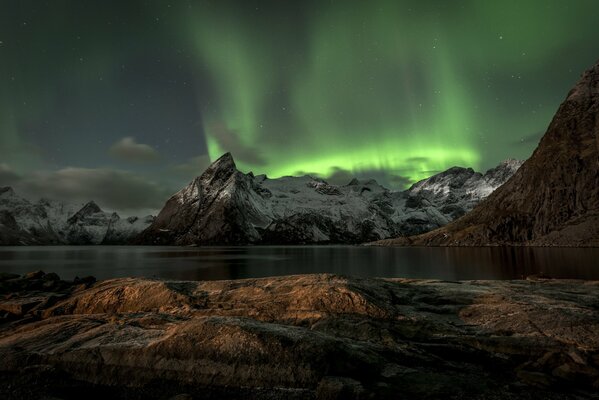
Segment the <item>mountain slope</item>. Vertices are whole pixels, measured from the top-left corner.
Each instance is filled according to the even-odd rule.
[[[455,167],[443,173],[417,183],[405,192],[391,192],[373,180],[363,181],[355,179],[345,186],[330,185],[324,180],[308,176],[269,179],[264,175],[245,174],[237,170],[232,155],[228,153],[217,160],[200,176],[169,199],[153,224],[140,234],[135,242],[143,244],[171,244],[180,245],[203,244],[245,244],[358,243],[406,234],[420,233],[442,226],[468,211],[516,171],[521,163],[510,159],[483,175],[470,169]]]
[[[599,62],[584,74],[562,103],[535,151],[510,180],[491,195],[466,216],[438,230],[419,236],[386,241],[379,244],[396,245],[408,244],[421,245],[516,245],[599,246]]]
[[[218,244],[252,243],[260,237],[255,228],[267,225],[260,209],[264,208],[262,204],[262,197],[252,186],[252,177],[238,171],[230,154],[226,154],[213,163],[202,175],[196,178],[186,187],[171,197],[161,211],[152,225],[141,234],[137,241],[144,243],[190,244],[195,243]]]

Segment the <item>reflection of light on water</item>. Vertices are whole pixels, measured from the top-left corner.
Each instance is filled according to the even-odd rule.
[[[48,272],[56,272],[66,280],[76,276],[93,275],[100,279],[129,276],[140,276],[171,279],[202,280],[248,278],[282,275],[314,273],[329,273],[367,277],[396,277],[453,280],[476,279],[519,279],[536,273],[558,278],[599,279],[599,268],[594,267],[599,256],[599,249],[502,247],[464,248],[391,248],[348,246],[305,246],[173,247],[95,246],[51,246],[45,247],[0,247],[0,271],[22,273],[42,269]]]

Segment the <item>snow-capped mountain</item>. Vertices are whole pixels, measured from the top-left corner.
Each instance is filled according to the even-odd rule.
[[[411,235],[423,233],[440,227],[460,217],[473,209],[476,205],[509,179],[518,169],[522,165],[523,161],[512,159],[508,159],[483,174],[475,171],[471,168],[454,167],[416,183],[403,193],[408,196],[403,206],[404,217],[398,217],[402,227],[401,231],[403,235]]]
[[[357,243],[408,234],[422,233],[444,225],[467,212],[510,177],[522,163],[515,160],[507,160],[483,175],[470,169],[455,167],[415,184],[408,190],[401,192],[390,191],[373,180],[362,181],[355,179],[343,186],[332,185],[321,179],[309,176],[270,179],[263,175],[244,174],[238,170],[230,153],[226,153],[212,164],[203,174],[169,199],[155,221],[135,241],[144,244],[244,244]]]
[[[143,218],[131,217],[122,220],[117,213],[110,213],[102,211],[99,206],[92,201],[84,205],[76,205],[44,199],[34,203],[16,194],[12,188],[3,186],[0,190],[0,244],[4,245],[13,244],[17,245],[22,244],[124,244],[152,223],[154,218],[149,216]]]

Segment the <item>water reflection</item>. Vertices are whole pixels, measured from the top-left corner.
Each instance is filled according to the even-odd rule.
[[[22,273],[39,269],[56,272],[67,280],[76,276],[93,275],[100,279],[129,276],[137,276],[192,280],[234,279],[323,272],[368,277],[397,277],[453,280],[474,279],[518,279],[526,276],[540,273],[558,278],[599,279],[599,249],[547,248],[372,248],[353,246],[241,247],[143,247],[121,246],[58,246],[54,247],[0,247],[0,271]]]

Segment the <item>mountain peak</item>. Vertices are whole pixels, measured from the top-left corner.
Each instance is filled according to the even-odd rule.
[[[70,224],[76,222],[94,214],[98,213],[102,211],[98,205],[93,201],[87,203],[78,211],[71,217],[66,221]]]
[[[211,166],[217,166],[220,168],[226,167],[227,168],[236,168],[236,165],[232,155],[230,152],[226,152],[211,164]]]
[[[211,164],[204,172],[201,176],[202,181],[211,181],[215,179],[228,179],[233,173],[237,171],[236,165],[233,157],[229,151],[220,157]]]
[[[509,170],[514,170],[514,171],[520,168],[520,166],[525,162],[522,160],[520,160],[512,158],[509,158],[502,161],[496,166],[486,171],[485,175],[486,175],[495,171],[508,169]]]
[[[101,208],[93,201],[90,201],[84,205],[80,211],[80,212],[85,214],[87,215],[95,213],[102,212]]]

